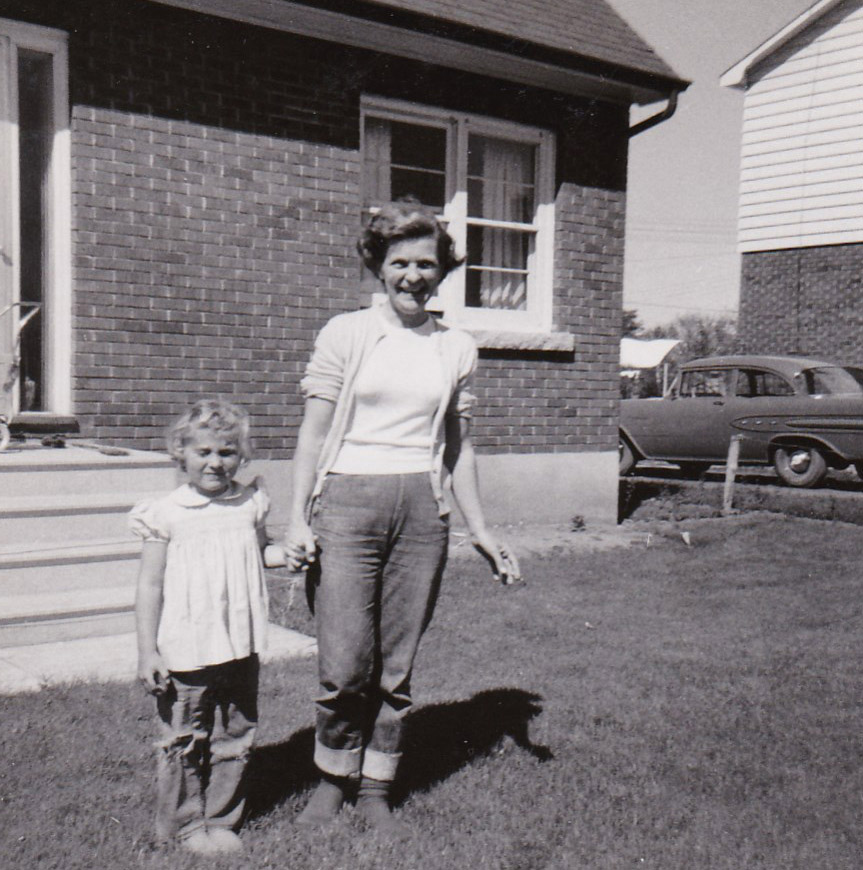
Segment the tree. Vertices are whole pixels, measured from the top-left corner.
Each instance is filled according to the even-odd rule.
[[[622,326],[621,337],[637,337],[643,328],[643,324],[638,320],[638,312],[633,309],[623,309],[622,314]]]
[[[679,317],[671,323],[651,328],[644,334],[644,338],[677,338],[681,342],[676,350],[675,359],[679,363],[702,357],[731,354],[737,351],[736,319],[729,317],[713,317],[697,314],[689,314]]]

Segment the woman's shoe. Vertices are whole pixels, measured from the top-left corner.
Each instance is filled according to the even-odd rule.
[[[363,777],[360,784],[356,807],[358,814],[362,816],[370,827],[390,837],[402,838],[407,836],[410,832],[409,826],[397,819],[392,813],[389,801],[389,795],[391,783],[372,779],[368,777]]]
[[[345,801],[345,796],[347,781],[343,778],[331,777],[325,775],[313,793],[306,806],[296,819],[296,824],[312,827],[319,827],[330,823],[336,819]]]

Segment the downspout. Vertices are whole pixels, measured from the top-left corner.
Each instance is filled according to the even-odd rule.
[[[631,138],[646,130],[651,128],[671,118],[676,111],[679,91],[671,91],[666,107],[658,113],[630,127],[628,135]]]

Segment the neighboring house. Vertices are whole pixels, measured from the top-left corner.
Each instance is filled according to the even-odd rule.
[[[17,429],[78,431],[91,440],[152,450],[162,450],[164,427],[194,396],[219,393],[243,403],[252,412],[256,449],[281,488],[303,410],[297,387],[318,329],[335,313],[370,304],[374,282],[361,274],[354,245],[363,217],[381,203],[412,192],[440,211],[467,256],[467,267],[450,277],[440,293],[444,317],[474,332],[481,348],[474,430],[493,518],[568,516],[577,513],[611,521],[616,515],[618,373],[629,105],[672,99],[686,86],[602,0],[538,0],[503,4],[490,0],[244,0],[0,0],[0,189],[13,194],[0,197],[0,305],[19,299],[42,302],[42,317],[25,330]],[[1,324],[0,354],[12,339],[12,317]]]
[[[638,339],[630,337],[622,337],[620,343],[621,398],[663,396],[668,389],[670,372],[669,367],[674,351],[681,343],[681,339]]]
[[[724,74],[722,85],[745,89],[740,188],[739,246],[743,254],[739,330],[742,349],[749,352],[803,354],[856,363],[863,361],[863,0],[821,0]]]

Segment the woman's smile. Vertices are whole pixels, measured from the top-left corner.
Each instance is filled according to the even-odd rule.
[[[383,284],[393,311],[406,326],[417,326],[426,318],[425,305],[434,294],[442,278],[442,270],[438,258],[436,241],[431,235],[417,238],[400,239],[391,243],[379,271],[379,277]]]

